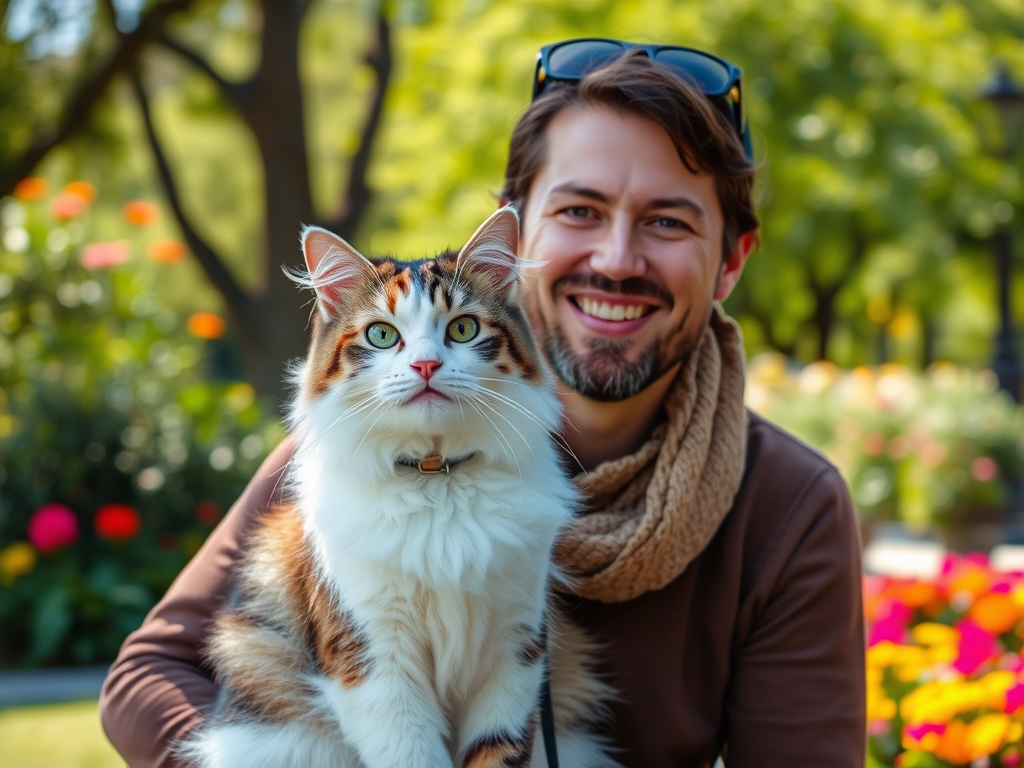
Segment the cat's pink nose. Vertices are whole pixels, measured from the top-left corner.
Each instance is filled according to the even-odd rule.
[[[433,360],[423,360],[411,363],[411,367],[415,369],[424,379],[428,381],[434,373],[443,364],[439,361]]]

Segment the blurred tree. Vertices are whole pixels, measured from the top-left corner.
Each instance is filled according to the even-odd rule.
[[[759,160],[764,244],[730,301],[753,349],[771,347],[807,360],[828,357],[847,366],[893,356],[915,364],[941,357],[984,362],[995,319],[986,239],[996,223],[1019,226],[1024,189],[1019,169],[986,155],[978,133],[976,95],[999,59],[1024,79],[1024,4],[1007,0],[780,0],[769,4],[746,0],[564,0],[397,0],[386,12],[351,1],[168,0],[145,4],[135,23],[111,0],[74,57],[39,57],[30,50],[43,32],[0,45],[0,194],[37,162],[33,154],[90,128],[111,158],[127,151],[116,142],[148,144],[183,232],[210,281],[225,297],[248,360],[248,375],[261,391],[279,392],[281,361],[302,352],[305,318],[294,291],[275,265],[296,259],[295,236],[300,223],[321,223],[377,252],[424,253],[461,240],[494,205],[511,127],[527,101],[535,51],[542,43],[585,34],[673,42],[716,51],[744,67],[746,95]],[[142,123],[126,121],[113,72],[129,72]],[[107,94],[52,101],[47,93],[70,93],[70,81],[81,83],[80,94]],[[91,108],[91,123],[73,123],[80,106]],[[62,7],[54,0],[34,0],[35,6]]]
[[[0,195],[8,194],[52,150],[85,130],[120,75],[129,79],[162,188],[184,238],[211,283],[221,295],[233,319],[235,336],[240,340],[248,377],[259,392],[283,398],[283,362],[300,353],[306,343],[306,311],[297,299],[294,285],[277,265],[294,253],[300,223],[320,223],[346,238],[352,238],[365,212],[371,194],[365,178],[391,69],[390,27],[383,9],[378,9],[372,43],[365,60],[375,73],[376,87],[370,89],[361,139],[348,161],[348,179],[331,214],[319,215],[314,208],[307,137],[305,88],[300,72],[300,38],[311,0],[260,0],[253,9],[237,3],[198,3],[191,0],[164,0],[146,3],[137,16],[121,10],[113,0],[104,0],[87,22],[93,29],[71,61],[77,71],[60,79],[65,95],[60,106],[36,105],[29,94],[32,78],[23,65],[2,79],[17,100],[2,111],[19,115],[11,124],[32,127],[32,138],[16,137],[0,157]],[[170,52],[206,77],[250,133],[262,171],[263,201],[258,276],[251,290],[242,286],[210,238],[203,235],[181,192],[176,169],[154,117],[147,77],[151,55],[160,51]],[[201,51],[185,42],[179,30],[220,23],[238,14],[256,16],[257,52],[250,72],[237,78],[224,77],[208,57],[215,50]],[[5,42],[6,56],[29,53],[61,24],[73,23],[68,5],[42,0],[33,7],[37,20],[21,45]],[[12,36],[8,17],[6,38]]]

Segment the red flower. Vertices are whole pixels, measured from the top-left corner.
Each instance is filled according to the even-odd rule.
[[[195,509],[195,513],[198,520],[204,524],[213,525],[217,523],[221,517],[221,509],[219,504],[211,500],[203,500],[198,502]]]
[[[37,550],[43,553],[47,553],[71,544],[78,538],[78,522],[73,510],[61,504],[48,504],[38,509],[30,519],[27,532],[29,540]]]
[[[141,528],[141,518],[138,512],[128,504],[107,504],[99,509],[94,519],[94,526],[98,535],[103,538],[117,540],[123,540],[132,538],[138,534]]]

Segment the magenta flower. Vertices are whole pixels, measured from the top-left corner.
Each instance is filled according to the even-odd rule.
[[[901,602],[893,601],[887,607],[882,609],[878,620],[872,625],[868,642],[869,647],[884,641],[901,643],[905,640],[906,628],[913,615],[912,609]]]
[[[970,619],[965,619],[956,624],[955,628],[960,632],[960,636],[957,659],[953,663],[953,668],[965,675],[972,674],[987,661],[999,653],[999,648],[992,633],[986,631]]]
[[[924,722],[917,725],[904,724],[904,734],[910,738],[918,742],[926,735],[930,733],[934,733],[941,736],[946,731],[946,724]]]
[[[1018,683],[1008,689],[1006,693],[1006,703],[1003,710],[1008,713],[1012,713],[1022,706],[1024,706],[1024,684]]]
[[[73,511],[64,505],[56,504],[47,504],[35,511],[29,522],[27,534],[30,541],[40,553],[47,553],[71,544],[78,538],[78,521]]]

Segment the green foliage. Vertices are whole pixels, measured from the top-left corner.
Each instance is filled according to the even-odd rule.
[[[91,219],[55,223],[43,202],[24,204],[8,198],[2,208],[5,249],[0,247],[0,580],[0,665],[109,662],[125,635],[134,629],[234,500],[280,432],[256,402],[249,384],[208,380],[216,372],[215,345],[186,335],[184,319],[160,304],[160,282],[129,266],[87,270],[79,258],[90,239]],[[80,531],[74,543],[47,553],[27,543],[29,522],[35,510],[57,502],[74,511]],[[96,513],[107,504],[128,504],[142,517],[140,531],[121,538],[95,525]],[[138,252],[147,236],[139,234],[127,242]]]

